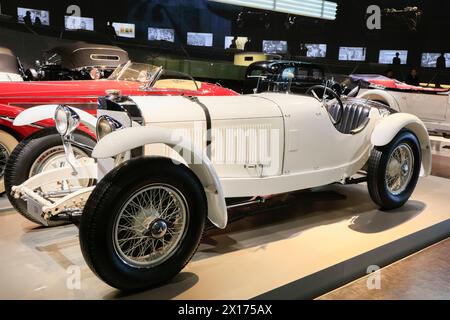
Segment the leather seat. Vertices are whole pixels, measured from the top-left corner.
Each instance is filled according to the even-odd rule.
[[[343,110],[338,103],[333,104],[328,109],[332,117],[339,122],[335,124],[335,128],[340,132],[344,134],[355,134],[361,131],[356,129],[364,128],[368,121],[369,114],[371,109],[370,106],[352,101],[347,102],[343,101]]]

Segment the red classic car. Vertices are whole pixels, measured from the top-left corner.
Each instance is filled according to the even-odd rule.
[[[26,108],[39,105],[58,104],[66,104],[79,108],[92,114],[96,113],[98,96],[103,96],[112,91],[119,91],[124,95],[173,95],[202,96],[217,95],[221,96],[238,95],[234,91],[212,84],[196,81],[192,79],[180,79],[180,74],[174,73],[152,65],[129,62],[117,68],[113,74],[106,80],[18,82],[10,82],[0,83],[0,192],[4,192],[3,181],[7,161],[15,147],[21,142],[14,155],[15,168],[19,165],[18,156],[23,156],[25,146],[33,139],[33,150],[26,153],[26,161],[19,161],[25,167],[16,169],[13,176],[20,180],[25,179],[49,167],[58,165],[65,159],[60,139],[53,128],[54,120],[45,120],[26,126],[14,126],[12,121]],[[96,136],[86,127],[80,126],[80,131],[75,134],[74,138],[79,140],[83,143],[92,145]],[[86,154],[82,150],[78,150],[80,155]]]

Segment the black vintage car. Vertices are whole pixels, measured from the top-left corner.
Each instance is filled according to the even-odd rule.
[[[19,60],[10,49],[4,47],[0,47],[0,81],[23,81],[23,69],[22,65]]]
[[[36,65],[36,69],[28,69],[26,73],[28,80],[88,80],[106,78],[120,65],[129,61],[128,53],[124,50],[115,46],[82,42],[77,42],[70,44],[56,47],[45,52],[42,61],[38,61]]]
[[[244,93],[254,93],[268,91],[285,91],[289,90],[295,93],[303,93],[312,86],[322,84],[324,80],[324,71],[320,66],[304,62],[296,61],[281,61],[269,61],[255,62],[248,67],[245,79],[244,88]]]

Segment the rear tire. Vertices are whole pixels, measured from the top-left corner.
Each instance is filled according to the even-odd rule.
[[[54,128],[46,128],[32,135],[21,141],[13,151],[10,156],[7,163],[4,176],[5,180],[5,190],[9,200],[12,205],[22,216],[35,223],[42,225],[40,222],[27,212],[27,204],[24,200],[14,198],[11,194],[11,187],[20,185],[31,177],[41,172],[46,170],[47,166],[38,166],[39,160],[46,156],[58,157],[62,157],[64,154],[61,137]],[[93,147],[95,143],[92,139],[76,132],[73,136],[76,141]],[[80,150],[79,148],[73,147],[76,154],[81,155],[90,156],[89,152]],[[55,221],[48,221],[49,227],[63,224],[67,222]]]
[[[108,173],[97,185],[87,202],[81,218],[79,239],[82,252],[87,264],[95,274],[108,284],[120,290],[133,291],[149,288],[168,281],[181,271],[190,260],[198,248],[203,232],[207,213],[206,198],[200,181],[186,166],[174,164],[170,159],[155,157],[130,160]],[[154,228],[157,223],[166,228],[167,232],[154,234]],[[166,202],[160,200],[164,195],[169,195]],[[160,238],[166,245],[158,245]]]
[[[386,146],[374,148],[369,159],[367,182],[369,193],[373,201],[383,210],[390,210],[398,208],[402,206],[408,201],[416,186],[419,177],[421,165],[421,151],[419,142],[417,138],[411,131],[403,130]]]
[[[14,149],[18,144],[18,142],[13,136],[6,132],[2,130],[0,130],[0,195],[2,195],[5,191],[4,180],[4,176],[7,162],[10,156]]]

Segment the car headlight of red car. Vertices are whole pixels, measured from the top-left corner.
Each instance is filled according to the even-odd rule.
[[[70,108],[63,105],[59,105],[56,110],[54,118],[57,130],[61,136],[65,137],[71,134],[77,128],[80,121],[80,118],[78,114]]]

